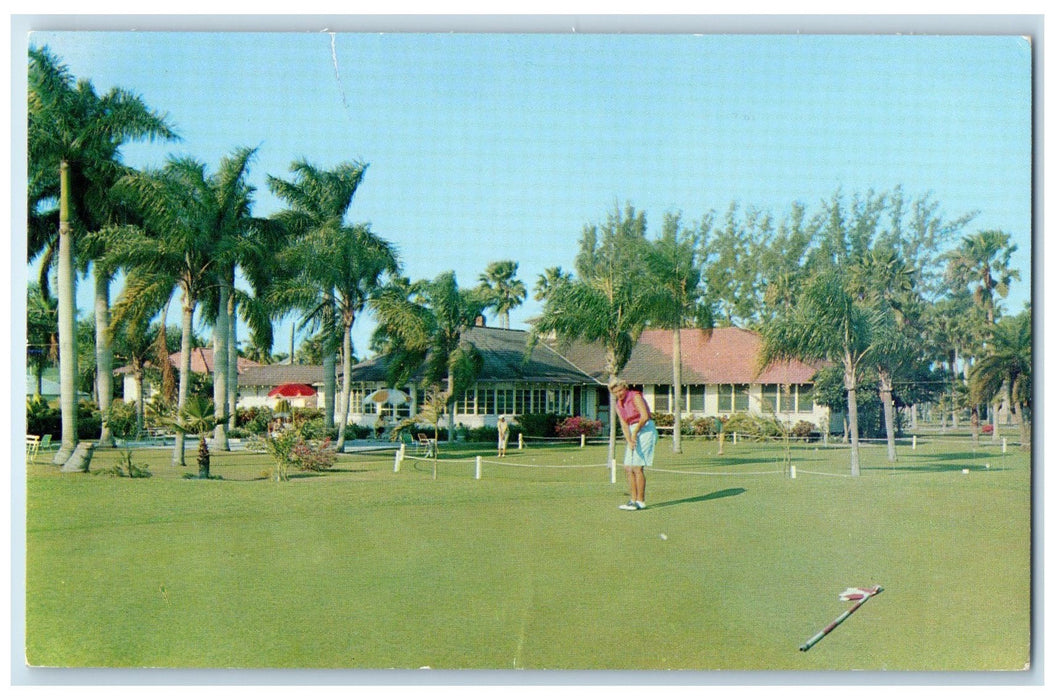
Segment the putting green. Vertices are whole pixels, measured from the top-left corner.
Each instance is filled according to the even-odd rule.
[[[1028,454],[987,443],[937,438],[898,446],[899,462],[888,464],[884,447],[864,448],[861,477],[849,478],[847,449],[727,443],[720,458],[713,442],[685,441],[685,454],[671,455],[669,439],[661,442],[648,481],[648,509],[633,513],[616,509],[627,496],[621,472],[613,485],[602,445],[530,448],[498,461],[491,445],[441,449],[441,460],[404,460],[397,473],[392,454],[341,456],[335,471],[268,482],[266,456],[235,452],[213,454],[211,482],[184,478],[195,466],[171,467],[167,450],[136,451],[155,475],[147,480],[64,473],[40,462],[27,474],[26,653],[31,665],[87,667],[444,669],[945,670],[1020,670],[1030,661],[1031,481]],[[884,591],[806,653],[798,647],[850,606],[837,598],[845,587],[883,585]],[[91,466],[96,470],[117,462],[119,452],[99,449]]]

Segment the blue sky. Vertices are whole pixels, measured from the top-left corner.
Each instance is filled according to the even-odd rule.
[[[667,211],[680,211],[689,222],[736,202],[784,214],[796,200],[813,211],[839,188],[847,194],[902,186],[910,198],[930,192],[948,219],[977,210],[969,232],[995,227],[1011,233],[1020,250],[1012,261],[1022,274],[1005,306],[1016,313],[1030,296],[1032,182],[1031,50],[1028,40],[1015,36],[680,35],[147,32],[34,32],[31,43],[49,46],[78,78],[89,78],[100,93],[113,86],[135,90],[150,107],[167,113],[184,140],[176,144],[126,146],[125,162],[139,167],[160,165],[168,153],[189,154],[215,168],[222,156],[243,145],[260,147],[250,180],[258,188],[256,214],[268,215],[281,206],[266,189],[266,175],[287,177],[290,162],[303,157],[323,168],[351,159],[370,163],[349,218],[366,222],[400,249],[405,274],[415,280],[453,269],[463,287],[473,285],[490,260],[515,259],[529,291],[544,268],[559,265],[570,271],[583,225],[602,221],[617,203],[644,210],[655,232]],[[513,327],[523,327],[539,307],[530,297],[512,316]],[[371,321],[365,317],[354,336],[358,352],[365,354]],[[279,327],[276,350],[288,352],[288,322]],[[90,307],[90,284],[80,293],[85,314]]]

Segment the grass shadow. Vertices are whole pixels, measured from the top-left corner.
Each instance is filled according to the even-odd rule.
[[[746,489],[738,487],[739,488],[729,488],[703,495],[653,504],[648,506],[649,509],[660,508],[701,502],[740,495],[746,492]]]

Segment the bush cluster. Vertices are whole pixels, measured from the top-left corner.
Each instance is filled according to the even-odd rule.
[[[598,436],[602,433],[603,425],[600,420],[595,420],[578,416],[572,416],[561,421],[557,424],[555,429],[558,437],[577,437],[583,435],[587,437],[594,437]]]
[[[519,416],[517,420],[522,432],[525,436],[536,437],[557,437],[556,427],[566,417],[559,414],[551,413],[527,413]]]

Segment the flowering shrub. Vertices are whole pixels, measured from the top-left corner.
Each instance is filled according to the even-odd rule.
[[[582,435],[589,437],[594,437],[600,435],[602,431],[602,423],[599,421],[581,417],[582,416],[573,416],[565,419],[558,423],[556,427],[556,432],[558,437],[576,437]]]
[[[992,434],[993,430],[993,424],[986,424],[981,427],[981,433],[988,435]]]
[[[298,430],[284,430],[272,435],[265,435],[258,444],[251,444],[250,448],[261,447],[271,456],[275,467],[273,476],[276,481],[284,481],[288,479],[288,470],[294,468],[303,471],[321,471],[331,468],[336,460],[336,451],[331,445],[331,441],[328,437],[322,440],[306,440]]]
[[[328,437],[320,441],[316,440],[307,441],[300,439],[293,445],[291,460],[301,471],[322,471],[332,468],[336,460],[336,451],[331,445],[331,439]]]

